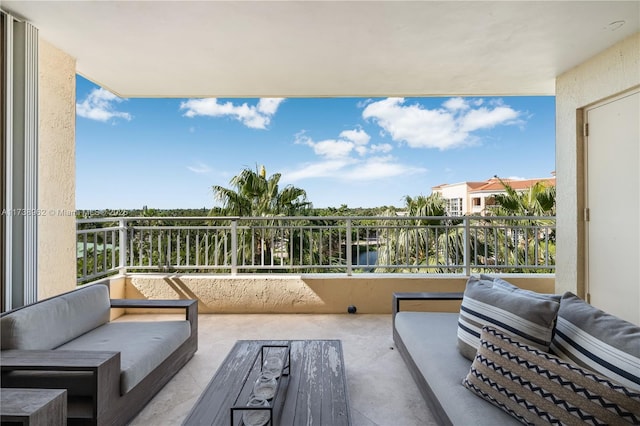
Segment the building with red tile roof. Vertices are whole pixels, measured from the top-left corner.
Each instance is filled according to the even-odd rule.
[[[432,187],[432,193],[438,193],[442,196],[446,203],[447,213],[451,216],[474,215],[484,215],[489,207],[495,205],[494,198],[496,194],[507,194],[501,181],[507,184],[515,190],[521,192],[525,191],[537,183],[542,181],[545,185],[556,186],[556,178],[553,176],[549,178],[514,179],[493,177],[485,181],[462,182],[453,184],[443,184]]]

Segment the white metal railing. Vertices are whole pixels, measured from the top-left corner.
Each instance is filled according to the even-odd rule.
[[[128,217],[77,220],[78,282],[85,282],[119,272],[172,272],[195,273],[216,272],[229,274],[263,272],[294,273],[319,273],[326,272],[352,274],[369,272],[382,273],[470,274],[480,272],[551,273],[555,272],[555,217],[502,217],[480,216],[450,217],[343,217],[298,216],[294,217]]]

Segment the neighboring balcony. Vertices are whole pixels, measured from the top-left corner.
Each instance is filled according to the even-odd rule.
[[[345,312],[349,305],[357,306],[359,312],[389,313],[392,291],[461,291],[469,274],[507,274],[519,285],[540,291],[553,291],[555,264],[555,217],[405,217],[314,217],[300,216],[295,217],[204,217],[192,218],[154,217],[83,219],[77,221],[77,275],[79,284],[109,278],[125,297],[171,298],[183,297],[200,299],[200,312],[237,312],[324,313]]]

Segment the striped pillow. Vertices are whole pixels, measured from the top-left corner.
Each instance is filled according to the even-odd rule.
[[[556,332],[552,341],[551,349],[553,353],[564,359],[609,377],[621,383],[626,386],[640,391],[640,327],[598,309],[587,303],[570,292],[566,292],[563,296],[561,301]]]
[[[640,424],[640,393],[627,388],[616,382],[564,361],[555,356],[530,347],[491,327],[485,327],[482,331],[482,342],[469,373],[462,383],[466,388],[510,414],[525,424],[580,424],[601,425]]]
[[[535,298],[540,298],[544,300],[556,300],[559,304],[562,296],[559,294],[552,294],[540,293],[532,291],[519,288],[511,283],[498,277],[491,276],[483,274],[480,274],[480,281],[489,281],[495,286],[500,286],[504,288],[511,289],[519,293],[529,295]]]
[[[525,343],[545,351],[549,350],[558,311],[560,306],[559,301],[560,296],[544,295],[520,289],[514,286],[509,287],[487,280],[470,277],[467,283],[459,315],[457,337],[457,346],[460,353],[468,359],[473,360],[480,343],[480,335],[483,325],[490,325],[517,337]]]

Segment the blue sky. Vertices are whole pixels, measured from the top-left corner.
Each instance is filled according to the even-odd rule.
[[[398,98],[176,99],[121,99],[77,75],[76,168],[77,177],[76,208],[82,209],[185,208],[210,208],[215,205],[211,185],[230,187],[229,180],[244,168],[265,165],[267,174],[282,173],[281,185],[290,184],[305,189],[314,207],[354,207],[402,206],[405,196],[430,195],[432,187],[444,183],[487,180],[495,175],[511,178],[549,177],[555,169],[555,97]]]

